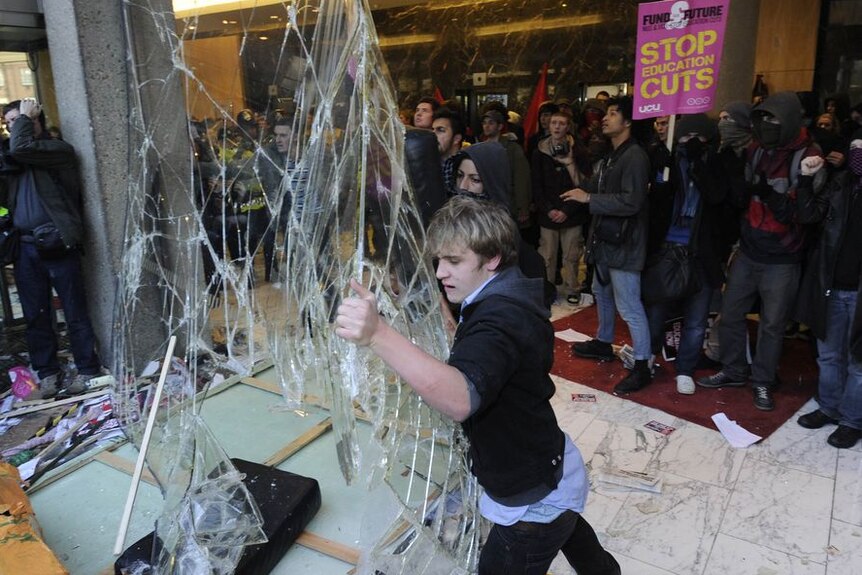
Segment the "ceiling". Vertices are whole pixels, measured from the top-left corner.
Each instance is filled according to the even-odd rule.
[[[47,42],[42,5],[42,0],[3,0],[0,4],[0,51],[23,52],[28,52],[46,48]]]

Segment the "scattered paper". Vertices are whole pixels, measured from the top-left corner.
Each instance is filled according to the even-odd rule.
[[[712,419],[718,429],[725,438],[733,447],[740,448],[745,448],[751,445],[762,439],[762,437],[755,435],[741,427],[734,421],[729,420],[725,413],[721,412],[713,415]]]
[[[11,394],[4,398],[0,404],[0,413],[5,413],[11,410],[13,405],[17,398]]]
[[[555,332],[555,336],[560,339],[569,343],[590,341],[591,337],[587,335],[570,328],[559,332]]]
[[[670,435],[676,428],[659,422],[655,420],[652,420],[643,425],[647,428],[666,436]]]
[[[603,468],[596,474],[596,480],[611,487],[612,490],[632,490],[645,491],[653,493],[661,493],[662,489],[662,480],[660,477],[641,472],[612,468]]]
[[[596,402],[596,398],[595,394],[587,393],[572,393],[571,396],[572,401],[577,402]]]
[[[8,430],[21,422],[23,418],[7,418],[0,421],[0,434],[5,434]]]
[[[148,377],[154,375],[159,371],[160,365],[159,361],[150,361],[141,373],[141,377]]]
[[[25,481],[34,475],[37,465],[40,460],[40,457],[35,457],[17,467],[20,475],[21,479]]]

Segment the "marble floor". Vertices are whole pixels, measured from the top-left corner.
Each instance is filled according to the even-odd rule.
[[[585,515],[608,550],[615,554],[625,575],[862,575],[862,442],[849,450],[837,450],[825,442],[833,427],[810,431],[797,425],[794,417],[767,439],[746,449],[733,449],[717,431],[678,419],[665,413],[557,377],[557,392],[553,400],[561,427],[574,439],[591,471],[592,487]],[[598,472],[606,467],[659,475],[664,483],[660,494],[631,490],[614,491],[596,479]],[[572,575],[574,571],[560,554],[552,566],[552,575]],[[670,435],[662,435],[643,426],[652,419],[676,428]],[[596,403],[573,402],[572,393],[595,393]],[[801,414],[817,407],[813,399],[800,409]]]

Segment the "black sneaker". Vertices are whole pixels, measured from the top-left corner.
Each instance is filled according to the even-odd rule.
[[[615,359],[612,344],[595,339],[587,341],[574,343],[571,348],[573,355],[586,358],[608,361]]]
[[[819,429],[828,424],[832,424],[833,425],[838,424],[838,421],[825,414],[820,410],[818,409],[807,414],[802,415],[797,419],[797,423],[801,426],[808,429]]]
[[[766,386],[762,385],[757,385],[752,387],[754,395],[754,406],[758,409],[764,411],[770,411],[774,409],[774,403],[770,389]]]
[[[743,387],[747,384],[744,378],[734,378],[726,375],[724,371],[720,371],[712,375],[704,377],[698,378],[696,382],[699,386],[707,388],[739,387]]]
[[[834,447],[842,449],[852,448],[862,437],[862,430],[857,429],[842,425],[839,425],[837,429],[828,437],[827,442]]]
[[[652,378],[649,366],[646,360],[638,360],[627,376],[614,387],[614,395],[624,395],[641,390],[651,383]]]

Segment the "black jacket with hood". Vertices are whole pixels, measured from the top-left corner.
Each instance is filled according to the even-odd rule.
[[[27,170],[32,170],[36,192],[45,210],[59,231],[67,250],[77,247],[83,242],[82,208],[75,149],[63,140],[49,138],[43,131],[44,137],[35,138],[33,119],[21,114],[12,126],[8,154],[9,158],[3,160],[5,174],[0,180],[0,204],[4,203],[14,215],[18,191]]]
[[[757,262],[771,264],[801,263],[805,253],[805,228],[798,220],[797,191],[800,163],[803,158],[820,154],[819,148],[812,141],[802,122],[802,106],[794,92],[779,92],[752,109],[753,129],[756,140],[748,149],[745,196],[739,204],[748,206],[741,220],[740,248],[748,257]],[[778,129],[762,120],[763,112],[778,118],[780,129],[775,142],[767,142],[766,128]],[[815,192],[822,188],[825,171],[821,170],[812,185]]]
[[[472,472],[493,499],[509,506],[526,505],[540,500],[555,488],[561,475],[564,439],[549,401],[556,389],[548,374],[553,362],[554,335],[549,312],[543,305],[542,284],[538,279],[524,277],[514,265],[499,272],[462,312],[462,320],[456,332],[448,363],[463,373],[475,387],[481,400],[462,425],[469,440]]]

